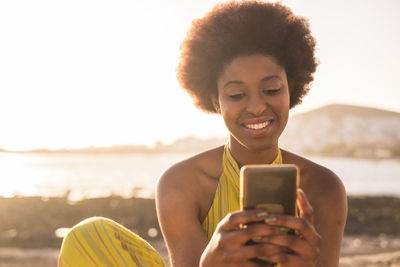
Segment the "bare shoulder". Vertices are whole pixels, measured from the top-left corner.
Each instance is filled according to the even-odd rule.
[[[156,195],[157,214],[164,237],[169,251],[171,262],[173,266],[194,266],[198,265],[201,254],[207,244],[207,239],[201,227],[202,218],[211,204],[214,191],[218,182],[218,179],[221,169],[222,154],[223,146],[215,149],[204,152],[175,164],[162,174],[157,184]]]
[[[181,195],[196,196],[202,189],[207,190],[209,185],[213,183],[219,176],[221,172],[222,152],[223,148],[222,146],[201,153],[184,160],[173,165],[162,174],[158,180],[157,185],[157,195],[165,193],[169,194],[173,192]]]
[[[300,186],[304,191],[314,211],[315,225],[320,232],[327,231],[324,228],[336,229],[336,234],[339,233],[343,234],[345,224],[347,216],[347,197],[344,185],[338,176],[332,171],[327,168],[298,155],[286,151],[282,151],[282,156],[285,163],[289,163],[296,164],[300,170]]]
[[[323,197],[326,201],[329,198],[345,198],[346,194],[344,186],[341,180],[334,172],[327,168],[301,156],[295,154],[287,151],[282,151],[282,155],[284,163],[288,163],[295,164],[299,167],[300,171],[300,185],[306,192],[312,198],[317,198],[318,200]]]
[[[344,185],[336,174],[327,168],[295,154],[284,151],[281,152],[285,163],[289,163],[296,164],[300,170],[300,186],[304,191],[312,207],[314,216],[314,226],[321,237],[321,242],[320,253],[317,266],[338,266],[342,238],[344,231],[347,215],[347,198]]]

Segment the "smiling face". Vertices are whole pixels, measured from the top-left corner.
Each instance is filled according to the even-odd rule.
[[[231,150],[245,149],[259,152],[267,150],[277,150],[279,137],[287,124],[289,111],[289,92],[287,79],[285,69],[275,61],[274,57],[258,54],[248,56],[241,56],[234,59],[225,67],[223,72],[219,77],[217,81],[218,93],[218,100],[213,98],[213,103],[217,105],[228,129],[231,135]]]

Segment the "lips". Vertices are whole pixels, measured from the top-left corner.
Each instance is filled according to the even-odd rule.
[[[272,124],[274,120],[270,117],[265,117],[261,118],[257,118],[251,119],[245,121],[241,124],[244,128],[245,131],[254,136],[258,136],[263,135],[267,133],[271,130],[271,124]]]
[[[272,121],[267,121],[260,123],[248,124],[244,124],[245,127],[250,129],[257,130],[262,129],[268,126],[271,122]]]

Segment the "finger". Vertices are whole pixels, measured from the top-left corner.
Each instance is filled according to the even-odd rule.
[[[307,261],[306,261],[300,257],[292,254],[284,253],[279,253],[265,257],[270,261],[275,262],[279,264],[280,267],[299,266],[304,266]]]
[[[249,267],[273,267],[276,265],[274,264],[270,264],[255,262],[248,260],[250,261],[246,261],[244,266]]]
[[[225,250],[235,249],[244,245],[253,237],[267,235],[271,234],[275,234],[277,231],[276,227],[267,225],[263,222],[267,215],[267,212],[260,210],[247,210],[245,211],[240,211],[231,213],[224,217],[221,221],[217,226],[216,230],[213,236],[218,237],[216,243],[221,248]],[[246,224],[247,227],[241,227],[239,226]]]
[[[312,224],[313,224],[314,215],[313,210],[313,209],[306,196],[304,191],[303,190],[299,188],[297,191],[297,204],[299,208],[300,212],[300,217],[305,219],[308,221]]]
[[[282,235],[277,235],[268,237],[266,238],[266,242],[279,246],[287,248],[294,252],[295,254],[299,255],[303,258],[308,259],[315,259],[318,257],[319,253],[319,248],[318,246],[314,246],[302,239],[298,236],[287,234],[280,234]]]
[[[313,246],[319,246],[321,237],[316,231],[313,225],[308,221],[302,218],[298,218],[293,216],[283,215],[270,215],[264,220],[267,224],[275,226],[283,226],[290,229],[296,230],[298,234],[300,234],[303,238]]]
[[[233,251],[230,258],[234,260],[236,262],[238,262],[244,259],[262,258],[276,254],[279,254],[284,252],[284,248],[272,244],[264,243],[259,243],[261,244],[257,244],[244,246]]]
[[[223,234],[219,240],[220,243],[225,247],[233,248],[245,245],[251,240],[255,242],[259,242],[259,240],[272,235],[280,234],[281,230],[277,227],[268,225],[261,221],[257,223],[248,224],[246,228],[239,228],[235,230],[223,231],[223,230],[218,232]]]
[[[281,230],[277,227],[268,225],[263,222],[259,222],[261,223],[258,223],[247,225],[247,227],[243,229],[241,229],[239,234],[238,235],[237,239],[241,241],[242,243],[243,244],[247,243],[250,239],[256,242],[268,236],[280,234]]]
[[[266,255],[270,255],[282,253],[283,248],[270,244],[257,244],[259,245],[254,245],[242,246],[238,248],[226,251],[224,256],[225,260],[223,260],[227,263],[235,264],[235,266],[240,263],[245,263],[247,264],[242,266],[250,266],[246,263],[250,262],[249,260],[256,258],[260,258]],[[258,265],[252,264],[255,266],[260,266]]]
[[[241,225],[246,225],[250,223],[259,222],[263,221],[268,215],[268,213],[262,210],[245,210],[241,211],[237,211],[232,213],[227,214],[219,223],[216,228],[220,230],[227,231],[235,230],[239,229]]]

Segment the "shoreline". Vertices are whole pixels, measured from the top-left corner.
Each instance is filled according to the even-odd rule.
[[[73,203],[66,197],[18,197],[8,198],[0,197],[0,216],[2,220],[0,224],[0,247],[43,248],[41,247],[58,248],[61,244],[61,238],[56,236],[56,230],[60,228],[69,228],[86,218],[96,216],[106,217],[114,220],[148,240],[161,238],[161,233],[157,218],[154,199],[140,198],[133,197],[129,198],[124,198],[120,196],[112,196],[100,198],[84,199]],[[345,236],[369,236],[378,237],[384,235],[394,237],[400,237],[400,198],[385,196],[369,196],[365,197],[355,196],[348,196],[348,213]],[[148,230],[152,228],[156,229],[158,233],[155,237],[148,235]]]
[[[75,202],[69,201],[67,197],[18,197],[8,198],[0,197],[0,215],[2,219],[0,223],[0,267],[26,266],[29,261],[29,266],[54,266],[62,238],[56,236],[56,230],[62,228],[69,228],[86,218],[94,216],[100,216],[107,217],[116,221],[135,232],[148,241],[167,259],[167,254],[157,219],[154,199],[136,198],[124,198],[117,195],[103,198],[85,199]],[[388,265],[366,265],[367,260],[377,259],[377,262],[396,262],[400,265],[400,198],[384,196],[348,196],[349,207],[344,239],[342,243],[341,267],[354,266],[393,266]],[[148,230],[152,228],[158,231],[157,237],[150,237]],[[379,255],[374,258],[370,255]],[[354,262],[361,262],[359,265]]]

